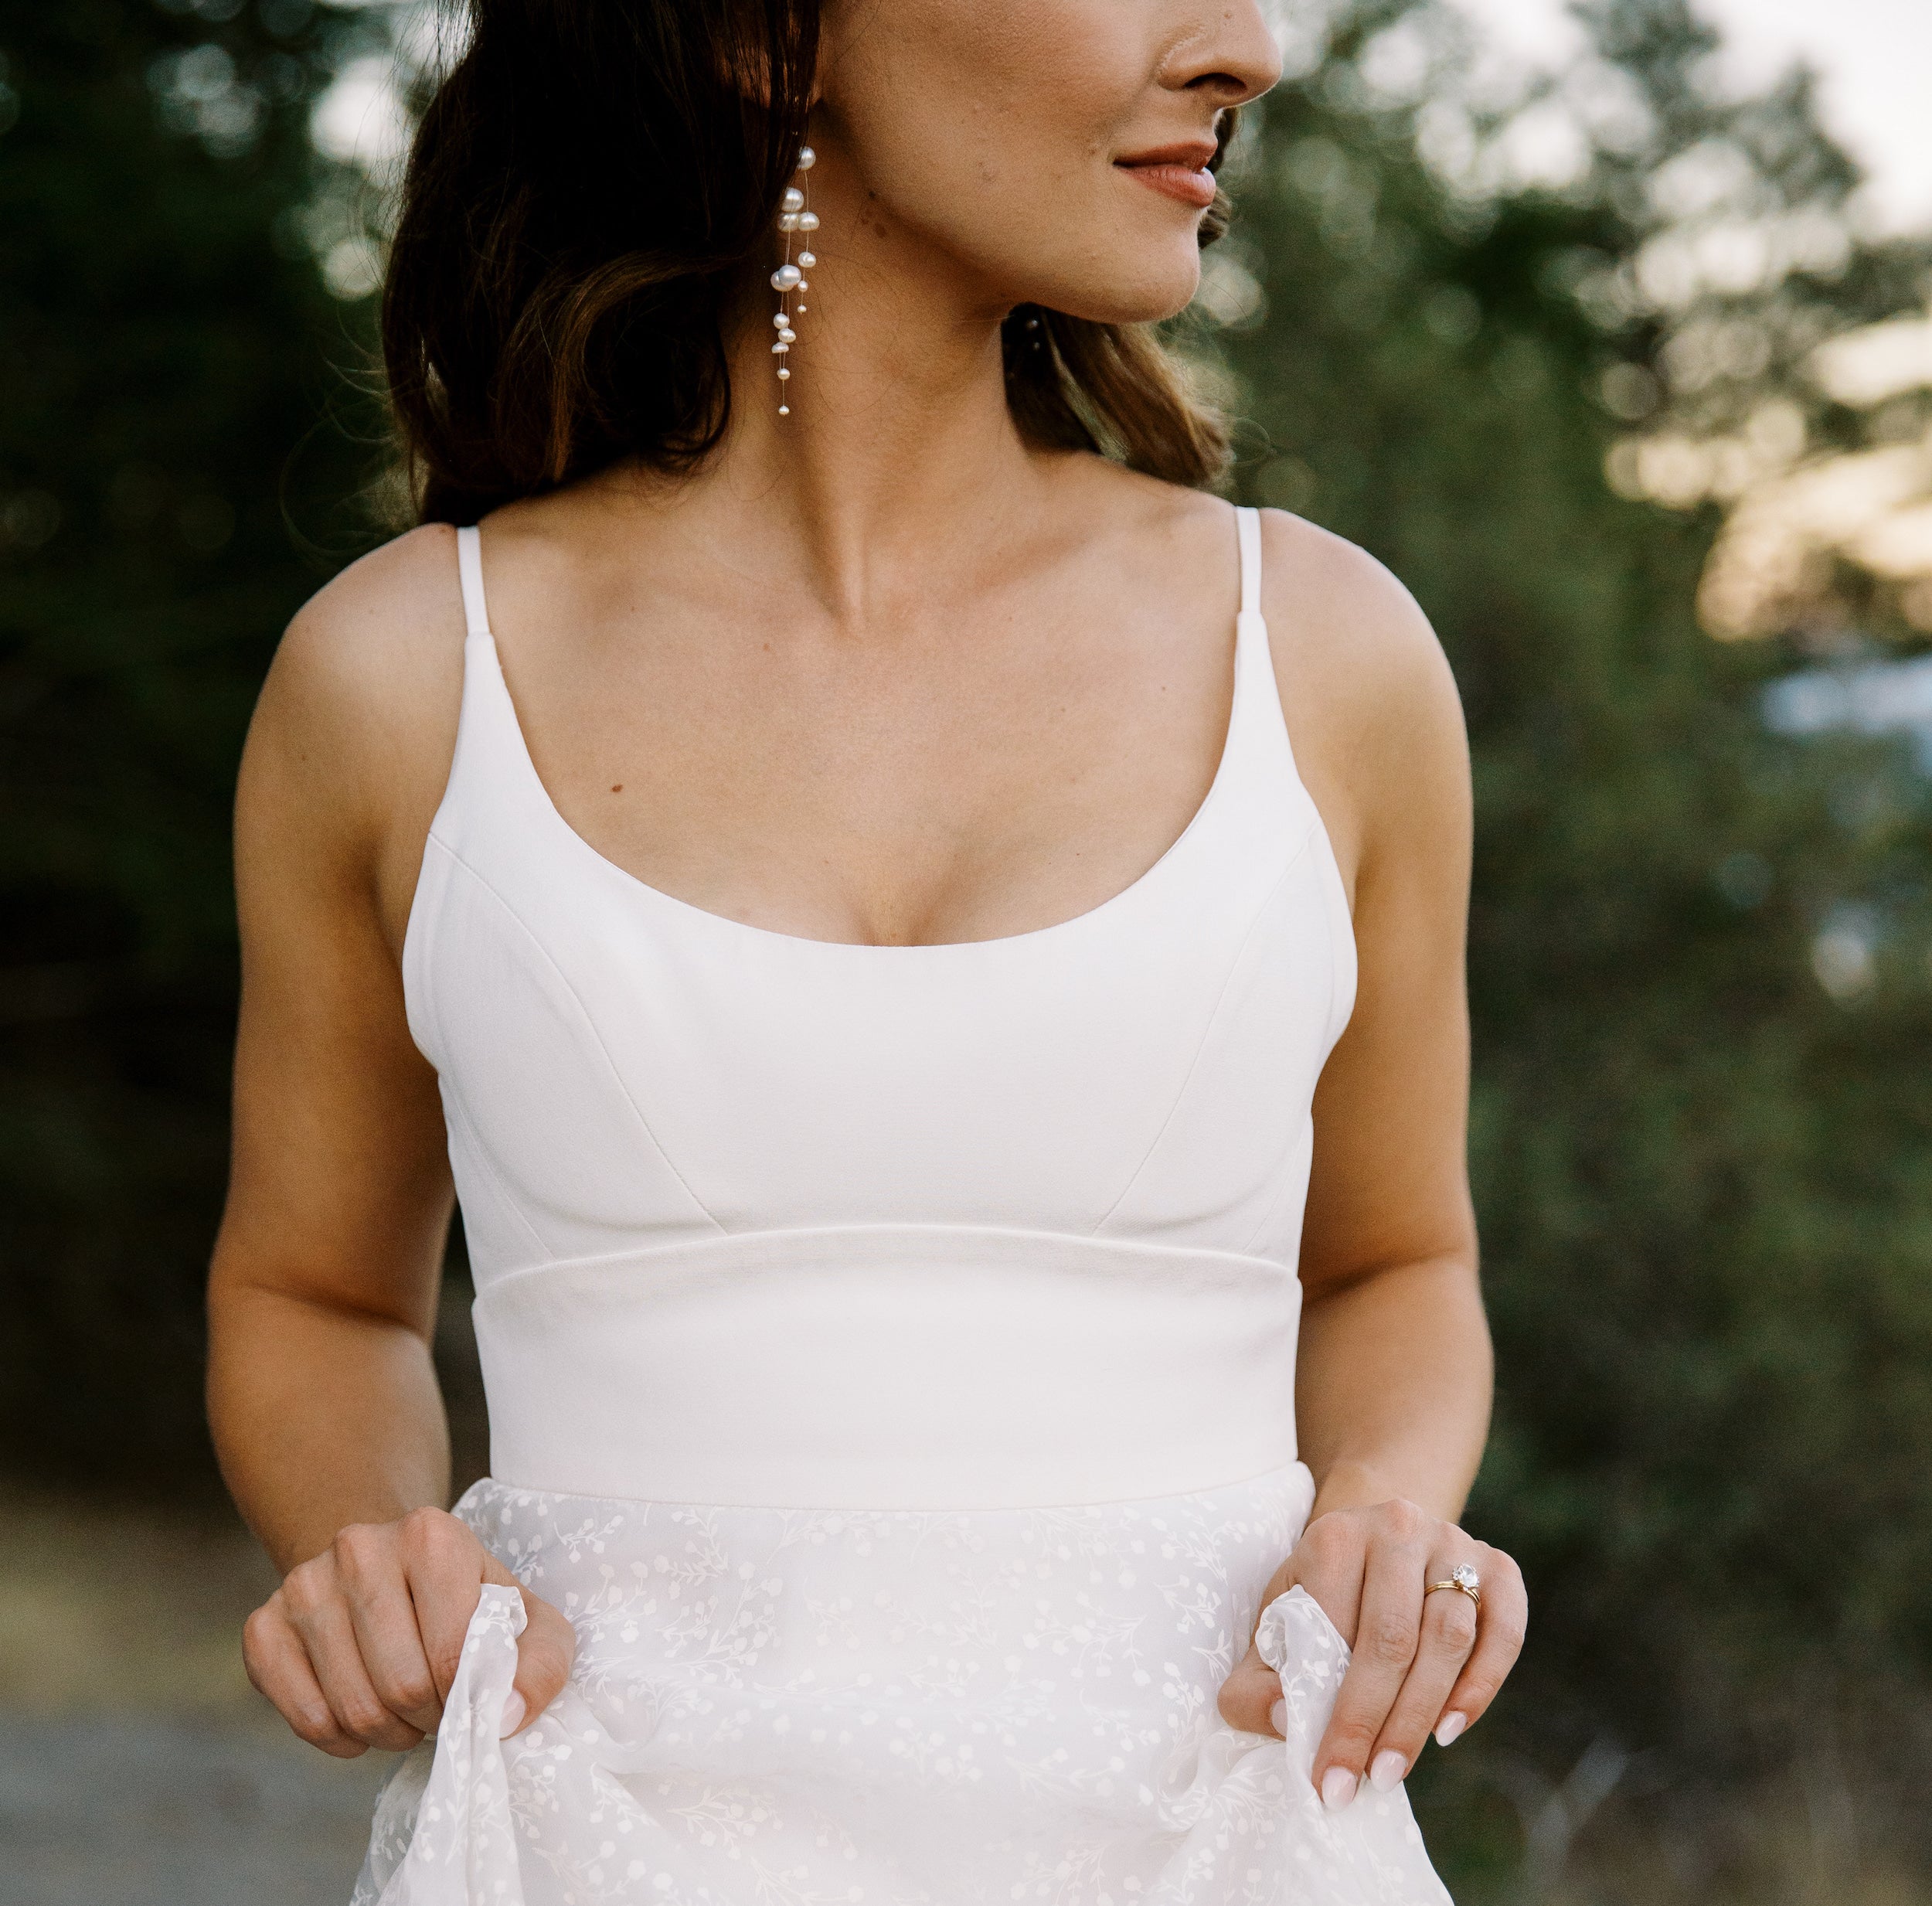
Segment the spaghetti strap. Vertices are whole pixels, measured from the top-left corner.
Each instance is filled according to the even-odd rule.
[[[467,622],[467,635],[471,638],[490,634],[485,597],[480,552],[480,529],[474,525],[458,528],[457,533],[460,581]]]
[[[1236,509],[1240,557],[1240,615],[1251,618],[1260,614],[1260,529],[1258,510],[1251,507]]]

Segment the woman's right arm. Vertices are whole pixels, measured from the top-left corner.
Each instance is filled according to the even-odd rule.
[[[462,655],[453,538],[443,527],[414,531],[347,570],[300,613],[284,641],[252,723],[237,791],[235,864],[243,964],[230,1193],[210,1274],[208,1401],[216,1451],[237,1504],[285,1578],[244,1632],[250,1676],[304,1738],[338,1756],[411,1745],[435,1726],[482,1583],[513,1578],[445,1509],[450,1482],[447,1428],[430,1352],[452,1196],[435,1074],[410,1040],[399,959],[417,869],[454,745]],[[563,1616],[529,1595],[516,1684],[529,1716],[541,1712],[566,1676],[574,1639]]]

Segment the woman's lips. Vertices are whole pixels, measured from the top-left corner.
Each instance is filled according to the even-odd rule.
[[[1216,188],[1213,175],[1205,168],[1172,161],[1141,162],[1124,161],[1117,162],[1122,171],[1155,190],[1189,206],[1202,209],[1213,205]]]

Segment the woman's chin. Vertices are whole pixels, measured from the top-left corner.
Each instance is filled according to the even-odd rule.
[[[1118,325],[1155,322],[1175,317],[1188,307],[1199,288],[1200,273],[1198,250],[1171,270],[1155,275],[1146,271],[1144,265],[1131,277],[1098,285],[1091,284],[1063,291],[1058,296],[1043,296],[1032,301],[1067,315],[1097,322]]]

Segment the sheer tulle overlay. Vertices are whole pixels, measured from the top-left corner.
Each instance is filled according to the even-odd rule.
[[[1072,1906],[1439,1905],[1446,1900],[1400,1791],[1327,1813],[1309,1784],[1310,1764],[1348,1654],[1318,1605],[1296,1590],[1264,1611],[1258,1641],[1284,1679],[1287,1743],[1230,1730],[1214,1704],[1267,1580],[1299,1533],[1311,1487],[1299,1464],[1209,1492],[1096,1505],[961,1512],[710,1507],[537,1493],[480,1482],[457,1510],[528,1587],[569,1614],[579,1640],[570,1684],[544,1715],[509,1742],[497,1739],[524,1609],[513,1591],[485,1588],[438,1736],[404,1758],[383,1795],[355,1906],[590,1906],[596,1901],[695,1906],[955,1906],[1026,1900]]]

